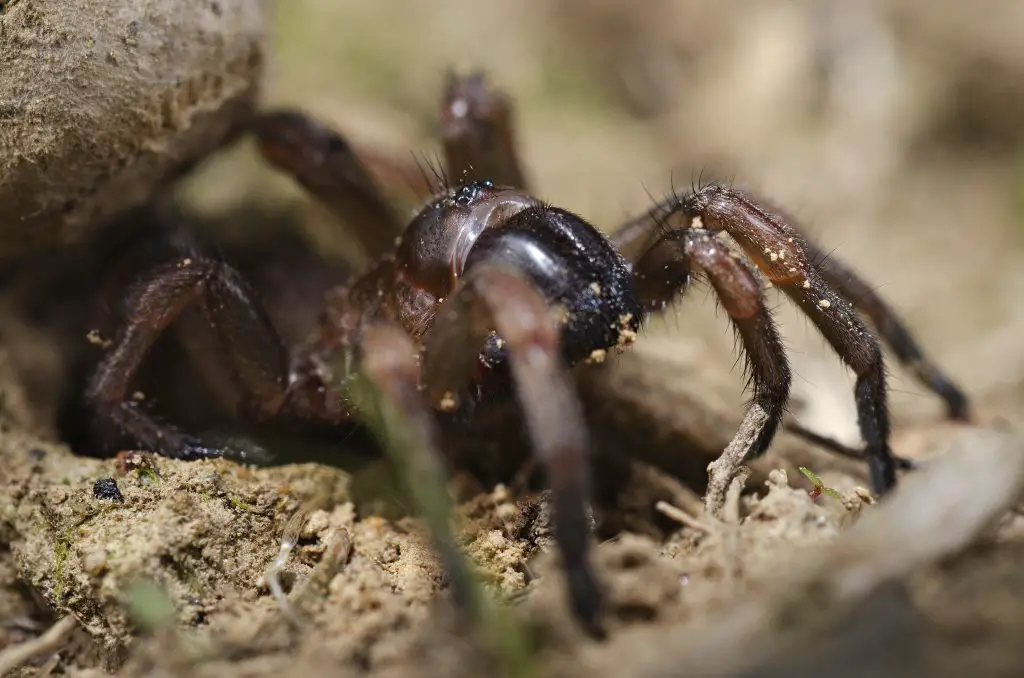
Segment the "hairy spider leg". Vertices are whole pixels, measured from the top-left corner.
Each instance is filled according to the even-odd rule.
[[[965,394],[919,347],[908,329],[890,306],[863,280],[845,265],[805,239],[804,248],[812,265],[821,273],[822,277],[869,319],[881,337],[891,349],[899,362],[911,371],[916,378],[943,401],[949,418],[960,421],[970,421],[970,405]]]
[[[639,259],[634,268],[635,284],[647,312],[661,311],[675,296],[683,294],[692,280],[694,263],[698,266],[710,282],[742,342],[753,396],[740,428],[721,456],[708,467],[709,479],[705,500],[708,512],[715,516],[722,510],[729,485],[747,460],[761,455],[767,450],[782,420],[790,393],[791,375],[785,350],[770,311],[765,303],[760,282],[744,261],[706,229],[671,231],[665,234]]]
[[[944,402],[948,417],[955,420],[969,420],[969,402],[961,388],[931,359],[924,352],[894,309],[886,303],[868,283],[848,266],[832,255],[827,254],[811,241],[797,222],[783,211],[771,205],[770,211],[778,215],[799,238],[809,263],[836,292],[845,298],[870,321],[882,340],[893,352],[898,361],[913,373],[918,380]],[[623,224],[611,237],[614,244],[629,260],[635,260],[656,240],[670,214],[666,210],[666,203],[658,206],[646,213]],[[762,205],[769,206],[765,200],[759,200]]]
[[[446,165],[453,183],[457,184],[477,180],[489,180],[498,185],[527,189],[527,182],[518,157],[511,99],[502,91],[489,87],[482,72],[461,76],[449,71],[442,100],[441,129]]]
[[[590,486],[589,441],[581,407],[562,356],[559,321],[539,291],[518,272],[483,260],[468,271],[455,291],[443,302],[427,340],[423,366],[423,381],[428,400],[434,403],[463,386],[470,378],[479,351],[492,330],[504,340],[519,402],[527,423],[532,453],[545,471],[551,494],[557,541],[564,563],[572,608],[587,630],[596,637],[604,634],[601,623],[602,593],[588,557],[590,535],[587,514]]]
[[[249,414],[254,417],[271,418],[288,412],[288,360],[280,339],[249,286],[238,272],[225,263],[208,258],[188,257],[157,268],[133,287],[126,301],[129,320],[95,373],[87,394],[102,424],[113,425],[163,456],[185,460],[226,457],[249,461],[262,449],[214,446],[153,418],[138,408],[139,403],[127,397],[131,379],[152,344],[189,306],[196,303],[222,343],[233,372],[250,401]],[[436,424],[418,389],[417,351],[408,336],[386,325],[371,325],[360,332],[357,348],[361,370],[402,417],[402,422],[417,438],[415,463],[422,469],[434,472],[441,458],[437,448]],[[451,534],[433,534],[453,590],[456,606],[466,611],[471,582]],[[305,417],[319,417],[318,411],[302,412]]]
[[[508,99],[499,92],[488,91],[482,74],[461,77],[450,75],[445,95],[442,122],[449,166],[463,171],[482,167],[510,185],[525,187],[514,142],[515,132]],[[923,383],[945,401],[949,417],[956,419],[966,419],[968,406],[962,391],[925,355],[893,310],[858,276],[834,258],[826,256],[805,238],[802,232],[790,226],[802,244],[812,267],[818,270],[825,281],[866,315],[901,363],[909,367]],[[635,261],[649,251],[664,233],[666,220],[672,213],[660,204],[646,214],[630,221],[612,235],[612,242],[628,259]],[[753,442],[757,442],[748,453],[754,456],[764,452],[777,427],[775,419]],[[905,468],[905,460],[895,458],[895,464]],[[501,133],[488,136],[499,125]],[[460,113],[462,118],[453,118],[453,111]],[[787,223],[793,221],[780,212]],[[782,400],[788,399],[788,388]],[[771,416],[781,416],[781,410]],[[748,351],[748,359],[755,362]],[[488,138],[491,143],[480,143]]]
[[[285,171],[314,196],[328,207],[358,240],[368,258],[375,259],[394,250],[396,240],[404,231],[404,223],[393,211],[359,157],[343,137],[315,119],[296,111],[279,111],[258,116],[251,126],[261,153],[273,165]]]
[[[743,192],[713,183],[685,196],[674,198],[661,206],[664,215],[679,213],[687,219],[687,226],[725,232],[736,242],[771,282],[795,302],[815,325],[840,357],[856,374],[855,393],[860,431],[865,443],[872,488],[881,495],[896,485],[896,464],[889,446],[890,425],[887,405],[886,374],[880,345],[848,301],[835,292],[809,261],[801,235],[791,228],[782,217],[767,210]]]
[[[518,168],[513,121],[507,110],[495,115],[492,102],[508,102],[501,94],[488,92],[482,76],[476,75],[461,78],[451,75],[446,92],[442,126],[446,139],[455,138],[457,143],[447,142],[449,166],[465,171],[472,167],[482,167],[499,174],[502,180],[516,186],[526,186],[522,173],[501,168]],[[959,419],[966,418],[967,404],[964,395],[921,350],[893,310],[860,278],[833,258],[827,257],[805,239],[802,233],[788,224],[784,216],[778,217],[799,241],[810,264],[822,276],[809,281],[814,285],[830,285],[866,314],[901,363],[909,367],[922,382],[945,401],[950,416]],[[888,444],[879,443],[879,435],[888,438],[888,416],[885,410],[885,386],[880,354],[876,361],[857,348],[861,343],[839,328],[825,329],[826,323],[817,323],[838,353],[854,370],[866,372],[856,389],[862,434],[868,447],[868,454],[892,459],[893,464],[905,466],[902,460],[878,451]],[[611,236],[613,245],[629,259],[635,261],[651,248],[665,231],[665,223],[674,210],[670,201],[629,222]],[[874,488],[880,489],[895,481],[894,474],[885,468],[891,463],[871,462]],[[749,454],[758,455],[767,447],[778,425],[776,419],[754,438]],[[812,321],[823,309],[819,301],[833,301],[822,295],[811,307],[801,301],[803,288],[791,289],[786,292],[806,309],[813,308]],[[503,127],[501,134],[491,138],[490,145],[477,143],[499,122]],[[450,116],[453,110],[464,114],[468,122],[456,125]],[[863,322],[851,313],[853,335]],[[877,410],[874,402],[880,402],[882,410]],[[787,389],[782,401],[789,399]],[[870,429],[880,429],[875,436]],[[748,360],[755,361],[748,351]],[[781,410],[771,416],[781,416]]]
[[[287,386],[288,358],[278,334],[249,285],[237,271],[225,263],[209,258],[189,256],[156,268],[132,288],[126,299],[126,323],[96,370],[87,391],[87,398],[97,413],[100,427],[114,425],[138,442],[170,458],[191,459],[227,456],[245,459],[262,451],[255,449],[229,450],[210,445],[154,419],[140,408],[140,403],[128,397],[131,380],[155,340],[192,304],[197,305],[223,344],[232,374],[251,399],[250,406],[257,413],[269,416],[276,415],[284,405]]]

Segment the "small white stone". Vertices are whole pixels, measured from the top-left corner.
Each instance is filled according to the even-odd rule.
[[[453,412],[456,408],[456,402],[453,393],[447,392],[443,395],[439,405],[440,409],[445,412]]]
[[[83,561],[83,567],[88,574],[95,576],[102,574],[108,568],[108,560],[107,551],[100,549],[87,553]]]

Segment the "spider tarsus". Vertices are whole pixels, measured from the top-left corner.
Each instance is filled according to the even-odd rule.
[[[588,562],[584,561],[575,567],[567,569],[566,575],[568,584],[570,604],[575,616],[579,621],[584,631],[593,638],[600,640],[606,638],[607,632],[604,622],[604,602],[602,590],[592,568]]]
[[[915,363],[911,368],[922,382],[924,383],[944,401],[946,406],[946,415],[950,420],[966,423],[973,421],[969,400],[965,394],[933,365],[923,361]]]
[[[216,434],[212,434],[198,438],[189,437],[189,445],[194,447],[198,450],[206,450],[210,457],[222,457],[236,462],[260,465],[264,465],[273,461],[274,455],[255,441],[248,438],[233,435],[227,436]]]
[[[867,374],[858,378],[855,385],[855,395],[858,413],[858,424],[865,443],[865,454],[868,462],[870,479],[873,491],[880,496],[892,490],[896,484],[896,464],[889,446],[889,422],[886,398],[885,379],[879,355],[878,368],[871,368]]]
[[[159,438],[151,447],[162,456],[183,461],[191,461],[222,458],[240,463],[265,464],[271,460],[271,455],[265,450],[254,443],[236,440],[228,442],[218,440],[214,437],[208,438],[186,435],[171,426],[163,426],[159,432]]]

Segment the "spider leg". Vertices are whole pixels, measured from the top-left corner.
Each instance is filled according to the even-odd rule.
[[[969,419],[969,402],[963,391],[927,356],[894,310],[855,272],[833,256],[827,254],[811,241],[793,219],[773,207],[774,215],[786,223],[790,231],[797,235],[811,266],[817,269],[826,282],[869,319],[881,338],[891,349],[899,362],[910,370],[922,384],[944,401],[948,418],[965,421]],[[635,260],[655,242],[676,213],[677,206],[671,201],[623,224],[611,237],[618,250],[631,260]],[[707,186],[703,191],[721,187]]]
[[[691,227],[704,227],[729,234],[766,276],[801,308],[856,376],[855,393],[860,431],[865,442],[872,487],[880,495],[896,485],[896,464],[889,446],[890,425],[887,404],[886,377],[880,345],[848,301],[835,292],[809,260],[802,237],[777,214],[770,212],[742,192],[719,185],[709,185],[677,201],[672,208],[691,219]]]
[[[623,224],[611,234],[609,238],[617,250],[630,261],[635,261],[645,253],[659,238],[662,234],[668,230],[669,221],[674,215],[671,205],[658,204],[647,212],[631,219]]]
[[[381,397],[378,407],[382,416],[384,446],[395,455],[402,454],[397,465],[404,470],[406,481],[413,496],[424,497],[418,503],[427,521],[450,583],[455,606],[464,611],[472,605],[472,578],[449,527],[450,518],[442,508],[427,498],[422,486],[429,485],[444,488],[446,469],[438,443],[439,435],[433,413],[425,403],[419,391],[420,366],[415,357],[419,354],[409,336],[399,328],[388,324],[376,324],[365,328],[357,349],[360,373],[369,380]],[[404,434],[408,440],[401,440],[396,437]]]
[[[293,176],[301,185],[322,202],[345,224],[349,224],[369,258],[374,259],[394,249],[396,239],[401,236],[404,226],[385,199],[360,158],[342,136],[311,117],[297,111],[281,111],[257,116],[252,126],[260,151],[269,162]]]
[[[97,414],[100,425],[111,425],[147,447],[165,456],[183,459],[229,456],[247,458],[263,451],[256,449],[230,450],[208,445],[181,431],[157,421],[144,412],[128,394],[132,378],[153,343],[190,304],[197,304],[225,347],[232,371],[251,400],[248,404],[254,413],[272,416],[283,407],[286,394],[288,363],[286,353],[278,336],[252,290],[237,271],[220,261],[199,256],[182,258],[158,268],[133,287],[126,300],[127,322],[95,372],[86,395]]]
[[[427,399],[436,404],[461,388],[470,380],[480,349],[493,329],[503,341],[536,458],[545,471],[552,498],[556,535],[567,575],[570,601],[576,615],[591,634],[601,635],[601,592],[588,558],[589,536],[587,513],[590,479],[589,444],[582,412],[561,354],[559,321],[534,285],[507,267],[481,262],[468,271],[457,290],[442,304],[428,339],[422,370]]]
[[[948,417],[955,420],[966,421],[970,419],[968,399],[961,389],[931,360],[924,353],[895,312],[869,285],[847,266],[821,250],[805,238],[804,247],[812,265],[820,272],[824,279],[869,319],[881,337],[890,347],[901,364],[911,370],[918,380],[945,402]]]
[[[456,184],[475,179],[488,179],[499,185],[525,189],[526,183],[516,149],[512,102],[507,95],[496,89],[489,88],[482,72],[461,77],[449,72],[444,94],[441,121],[441,133],[444,146],[446,166]]]
[[[720,457],[708,466],[709,480],[705,501],[709,514],[718,514],[724,505],[726,492],[745,461],[763,454],[770,444],[783,417],[790,390],[791,376],[785,350],[770,312],[765,304],[760,283],[747,264],[706,230],[678,230],[667,232],[634,266],[636,285],[642,302],[648,311],[660,310],[674,297],[684,292],[691,279],[693,263],[700,267],[711,283],[743,344],[753,395],[740,429]]]

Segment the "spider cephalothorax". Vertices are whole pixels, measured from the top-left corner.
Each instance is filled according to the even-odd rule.
[[[946,402],[950,417],[966,418],[967,404],[959,390],[924,356],[902,324],[870,287],[831,257],[825,257],[782,212],[732,187],[712,183],[670,198],[607,237],[579,216],[531,196],[515,155],[509,101],[475,76],[450,80],[442,121],[449,176],[463,178],[456,186],[444,185],[404,227],[347,143],[324,126],[296,112],[265,114],[253,127],[265,155],[338,213],[374,262],[348,285],[329,293],[319,329],[289,355],[246,281],[228,264],[196,252],[162,266],[137,284],[128,299],[128,322],[99,367],[88,391],[101,425],[165,455],[184,459],[238,454],[155,421],[129,396],[129,380],[155,339],[185,307],[196,303],[220,336],[252,416],[331,424],[361,419],[351,391],[356,374],[366,375],[399,410],[433,428],[444,419],[449,440],[426,433],[422,447],[440,456],[459,425],[468,425],[478,404],[513,394],[523,415],[531,449],[551,488],[557,532],[575,611],[591,630],[600,629],[600,592],[587,558],[588,434],[568,370],[580,362],[601,362],[607,351],[631,344],[645,318],[679,296],[698,273],[709,281],[739,337],[750,369],[752,396],[741,430],[709,471],[708,510],[719,511],[727,487],[744,461],[765,452],[782,420],[791,382],[786,354],[763,295],[762,276],[796,302],[857,377],[855,395],[873,487],[880,494],[895,486],[897,465],[890,450],[885,375],[880,345],[849,300],[868,316],[898,357]]]

